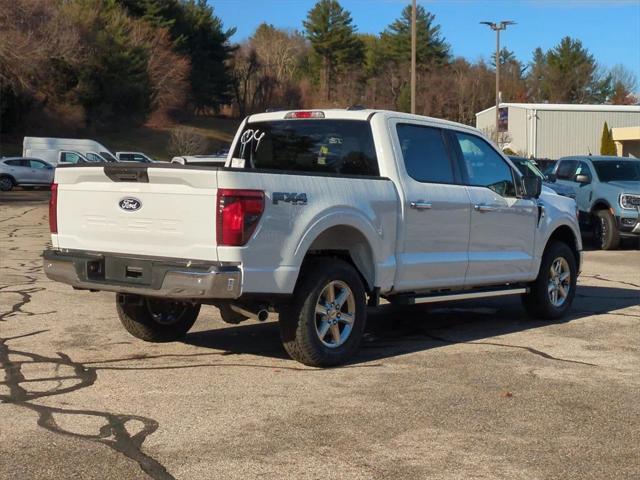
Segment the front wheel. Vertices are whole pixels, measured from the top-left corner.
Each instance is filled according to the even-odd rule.
[[[279,321],[282,341],[285,349],[292,358],[306,365],[318,367],[334,366],[345,362],[357,351],[364,331],[366,320],[366,294],[361,278],[353,266],[341,259],[313,259],[305,264],[300,274],[300,280],[295,290],[292,303],[281,310]]]
[[[543,255],[537,279],[530,286],[530,291],[523,296],[523,303],[528,313],[535,317],[550,320],[561,318],[569,309],[575,295],[577,276],[576,260],[572,251],[567,244],[560,242],[554,242],[549,245]]]
[[[620,243],[620,236],[617,227],[615,218],[609,210],[597,210],[594,216],[594,238],[597,247],[603,250],[612,250],[617,248]]]
[[[127,331],[135,337],[148,342],[168,342],[180,339],[189,331],[197,319],[201,305],[150,297],[117,294],[116,301],[117,311],[121,322]]]

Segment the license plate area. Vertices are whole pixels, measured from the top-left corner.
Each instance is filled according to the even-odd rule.
[[[128,283],[140,285],[151,285],[152,277],[152,262],[145,260],[124,258],[112,257],[105,257],[104,262],[104,268],[105,280],[121,283]]]

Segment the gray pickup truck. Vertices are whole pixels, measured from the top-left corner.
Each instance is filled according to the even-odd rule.
[[[573,189],[578,208],[581,227],[593,230],[596,245],[603,250],[617,249],[622,237],[640,237],[640,159],[609,156],[577,156],[561,158],[557,163],[552,173],[557,184]]]

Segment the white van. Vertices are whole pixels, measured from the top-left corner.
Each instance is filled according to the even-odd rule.
[[[116,162],[117,160],[110,150],[98,142],[88,139],[51,138],[43,137],[29,137],[25,136],[23,143],[23,156],[27,157],[40,158],[53,164],[64,163],[105,162]]]

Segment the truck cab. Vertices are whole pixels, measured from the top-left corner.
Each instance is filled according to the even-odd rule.
[[[611,156],[575,156],[561,158],[553,170],[557,183],[571,189],[577,202],[581,227],[592,230],[597,247],[606,250],[618,248],[621,238],[630,237],[640,238],[640,160],[633,158],[626,158]]]

